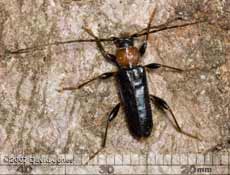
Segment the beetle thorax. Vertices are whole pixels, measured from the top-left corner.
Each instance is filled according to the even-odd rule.
[[[123,48],[118,48],[116,54],[116,59],[118,60],[116,60],[119,65],[126,67],[132,67],[138,64],[140,56],[139,50],[135,47],[125,47]]]

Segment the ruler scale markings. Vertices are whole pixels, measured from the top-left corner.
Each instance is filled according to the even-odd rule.
[[[100,157],[96,156],[96,164],[99,164],[99,158]]]
[[[106,165],[114,165],[114,156],[112,155],[106,156],[107,157],[106,161],[107,159]]]
[[[163,162],[162,160],[162,163],[164,166],[164,154],[162,157]]]
[[[122,166],[123,164],[123,155],[119,154],[117,155],[116,156],[116,164],[114,165],[118,165]]]
[[[148,155],[147,164],[149,165],[153,164],[152,161],[152,154],[150,152]]]
[[[150,165],[148,159],[149,161],[149,153],[147,153],[146,156],[146,162],[145,169],[144,169],[147,175],[148,173],[149,175],[149,167]]]
[[[197,153],[196,156],[196,163],[195,163],[197,166]]]
[[[212,155],[211,157],[212,154],[209,153],[208,156],[209,160],[208,164],[212,164],[212,161],[211,163],[212,159]]]
[[[205,154],[204,157],[204,165],[208,164],[207,159],[208,159],[208,155],[210,154]]]
[[[220,155],[220,165],[224,164],[223,163],[222,159],[222,155]]]
[[[229,150],[228,153],[228,174],[230,174],[230,161]]]
[[[214,165],[213,157],[213,153],[211,157],[212,159],[212,165]]]
[[[131,165],[132,163],[131,154],[129,154],[129,161]]]
[[[170,164],[172,165],[173,160],[173,156],[171,154]]]
[[[105,164],[108,165],[108,158],[109,157],[105,156]]]
[[[190,158],[188,153],[187,156],[187,165],[189,165],[189,158]]]
[[[203,165],[205,165],[206,164],[205,159],[205,154],[203,157]]]
[[[64,172],[65,170],[65,175],[66,175],[66,162],[67,158],[66,160],[66,154],[64,155],[65,161],[64,166],[65,164]]]
[[[194,154],[189,154],[189,165],[194,164],[195,164],[195,154],[193,153]]]
[[[218,156],[215,152],[214,154],[214,158],[213,156],[214,164],[215,165],[219,163],[217,163],[218,161]]]
[[[113,155],[113,164],[115,164],[115,155]]]
[[[121,154],[118,158],[115,155],[111,156],[102,155],[98,156],[99,160],[99,164],[95,163],[85,166],[76,161],[76,157],[82,157],[83,162],[83,155],[72,155],[72,156],[64,154],[62,155],[34,155],[28,156],[28,162],[32,158],[46,160],[46,159],[57,160],[65,160],[57,164],[50,164],[46,162],[42,165],[36,164],[32,165],[33,169],[31,173],[35,175],[42,172],[40,169],[42,169],[46,172],[51,172],[48,174],[61,174],[65,175],[72,174],[72,175],[77,173],[81,174],[82,172],[91,174],[100,174],[101,167],[110,168],[109,170],[115,172],[112,174],[133,174],[133,175],[137,174],[146,173],[154,175],[171,175],[176,174],[174,175],[182,174],[183,168],[189,168],[193,166],[197,172],[193,175],[199,174],[222,175],[229,175],[230,171],[230,160],[229,152],[223,153],[210,153],[206,155],[194,154],[180,154],[170,155],[172,154],[164,155],[155,154],[143,155],[136,154],[134,155],[125,155]],[[15,163],[10,165],[3,161],[4,159],[0,153],[1,159],[0,161],[2,166],[1,170],[4,170],[4,174],[8,175],[11,174],[15,174],[16,169],[20,165]],[[122,161],[119,166],[119,160],[123,160]],[[131,171],[126,172],[128,168]],[[194,156],[195,160],[196,164],[194,164]]]
[[[221,155],[219,154],[217,154],[218,156],[217,155],[218,159],[218,163],[216,164],[221,165]]]
[[[218,153],[214,153],[214,166],[217,165],[219,165],[219,157]]]

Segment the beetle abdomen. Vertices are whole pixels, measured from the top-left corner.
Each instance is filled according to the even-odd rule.
[[[118,80],[120,88],[120,93],[121,99],[125,108],[126,117],[130,132],[136,137],[139,138],[143,137],[147,137],[151,134],[152,128],[152,115],[150,103],[149,98],[148,87],[147,85],[145,69],[140,66],[136,66],[138,67],[121,69],[118,73]]]

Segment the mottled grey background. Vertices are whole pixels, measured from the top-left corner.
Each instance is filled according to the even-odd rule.
[[[154,119],[154,130],[150,138],[146,141],[139,142],[130,135],[126,126],[123,109],[121,110],[109,129],[107,144],[104,154],[133,153],[202,153],[212,151],[226,150],[229,146],[229,139],[230,124],[229,120],[230,98],[230,60],[229,56],[230,48],[229,32],[230,26],[230,2],[223,0],[140,0],[78,0],[0,0],[0,140],[0,151],[4,153],[44,154],[79,153],[87,153],[91,154],[99,148],[102,140],[107,115],[119,100],[115,80],[96,81],[77,91],[58,93],[57,89],[63,86],[77,85],[102,73],[117,69],[103,59],[96,47],[95,43],[77,43],[56,45],[33,49],[25,53],[17,53],[18,49],[38,46],[57,41],[64,41],[82,38],[91,38],[82,30],[82,26],[87,26],[92,29],[95,34],[101,37],[117,36],[121,33],[139,31],[147,26],[150,13],[157,5],[157,12],[152,25],[159,25],[177,17],[184,19],[177,24],[203,19],[207,22],[195,25],[163,31],[151,35],[147,51],[141,62],[145,64],[153,62],[161,63],[184,69],[189,71],[179,74],[161,70],[149,73],[148,78],[150,92],[165,99],[171,106],[183,130],[200,137],[202,141],[192,139],[177,132],[164,114],[153,107]],[[114,52],[114,46],[110,43],[104,43],[109,52]],[[143,37],[138,39],[143,42]]]

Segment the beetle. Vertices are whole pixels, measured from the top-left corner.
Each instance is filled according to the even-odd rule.
[[[97,47],[104,58],[116,66],[118,70],[117,72],[107,72],[100,75],[77,86],[71,87],[64,87],[57,90],[60,92],[67,90],[74,90],[79,89],[91,82],[98,79],[103,80],[112,77],[116,77],[119,85],[119,88],[121,103],[116,104],[115,106],[108,115],[102,144],[100,149],[92,155],[86,163],[97,155],[106,145],[107,136],[109,125],[117,115],[121,105],[124,105],[128,125],[130,132],[136,139],[144,139],[150,136],[153,128],[153,117],[150,102],[152,102],[159,108],[170,113],[173,119],[175,129],[179,132],[192,138],[200,140],[200,138],[184,131],[180,127],[172,110],[165,100],[154,95],[149,94],[148,85],[146,75],[146,69],[154,70],[155,69],[164,68],[179,72],[183,72],[184,70],[166,65],[155,63],[148,64],[143,66],[139,64],[139,60],[145,53],[148,42],[149,34],[170,29],[192,25],[207,22],[206,20],[199,20],[178,25],[174,25],[168,26],[171,22],[182,19],[179,17],[162,25],[156,26],[151,26],[156,10],[152,11],[147,27],[141,31],[130,35],[123,35],[119,37],[99,38],[93,34],[91,30],[87,28],[82,28],[94,39],[78,39],[66,41],[58,41],[51,43],[13,50],[5,50],[4,55],[22,54],[31,51],[44,48],[48,46],[74,43],[89,42],[96,42]],[[101,42],[113,42],[117,48],[116,55],[106,52]],[[146,36],[140,48],[135,47],[134,43],[135,37]]]
[[[79,40],[79,42],[91,41],[95,41],[98,49],[102,55],[105,59],[113,64],[117,67],[117,72],[107,72],[100,75],[92,79],[87,81],[80,85],[71,87],[64,87],[58,90],[60,91],[81,89],[80,88],[95,80],[100,79],[104,80],[111,77],[115,77],[117,81],[119,86],[119,90],[120,98],[121,102],[117,103],[108,116],[103,140],[101,147],[97,152],[92,155],[89,159],[90,160],[96,156],[106,145],[106,141],[108,130],[109,125],[111,122],[117,115],[121,105],[124,106],[126,118],[130,132],[137,140],[149,137],[152,131],[153,125],[153,119],[151,107],[150,102],[152,101],[156,106],[165,111],[167,111],[171,114],[174,121],[175,127],[177,131],[195,139],[199,139],[198,137],[184,131],[180,127],[172,110],[165,100],[149,93],[147,80],[146,75],[146,69],[154,70],[155,69],[164,68],[179,72],[183,72],[183,70],[181,69],[157,63],[153,63],[143,66],[139,64],[139,60],[145,53],[147,46],[151,27],[151,23],[155,15],[156,10],[154,9],[150,17],[147,28],[145,32],[141,34],[125,35],[118,37],[113,37],[109,39],[101,39],[94,35],[94,34],[90,29],[85,27],[83,29],[95,40]],[[103,41],[111,41],[115,44],[116,48],[116,54],[111,54],[106,52],[101,42]],[[140,48],[137,48],[134,44],[134,38],[145,34],[145,38]]]

